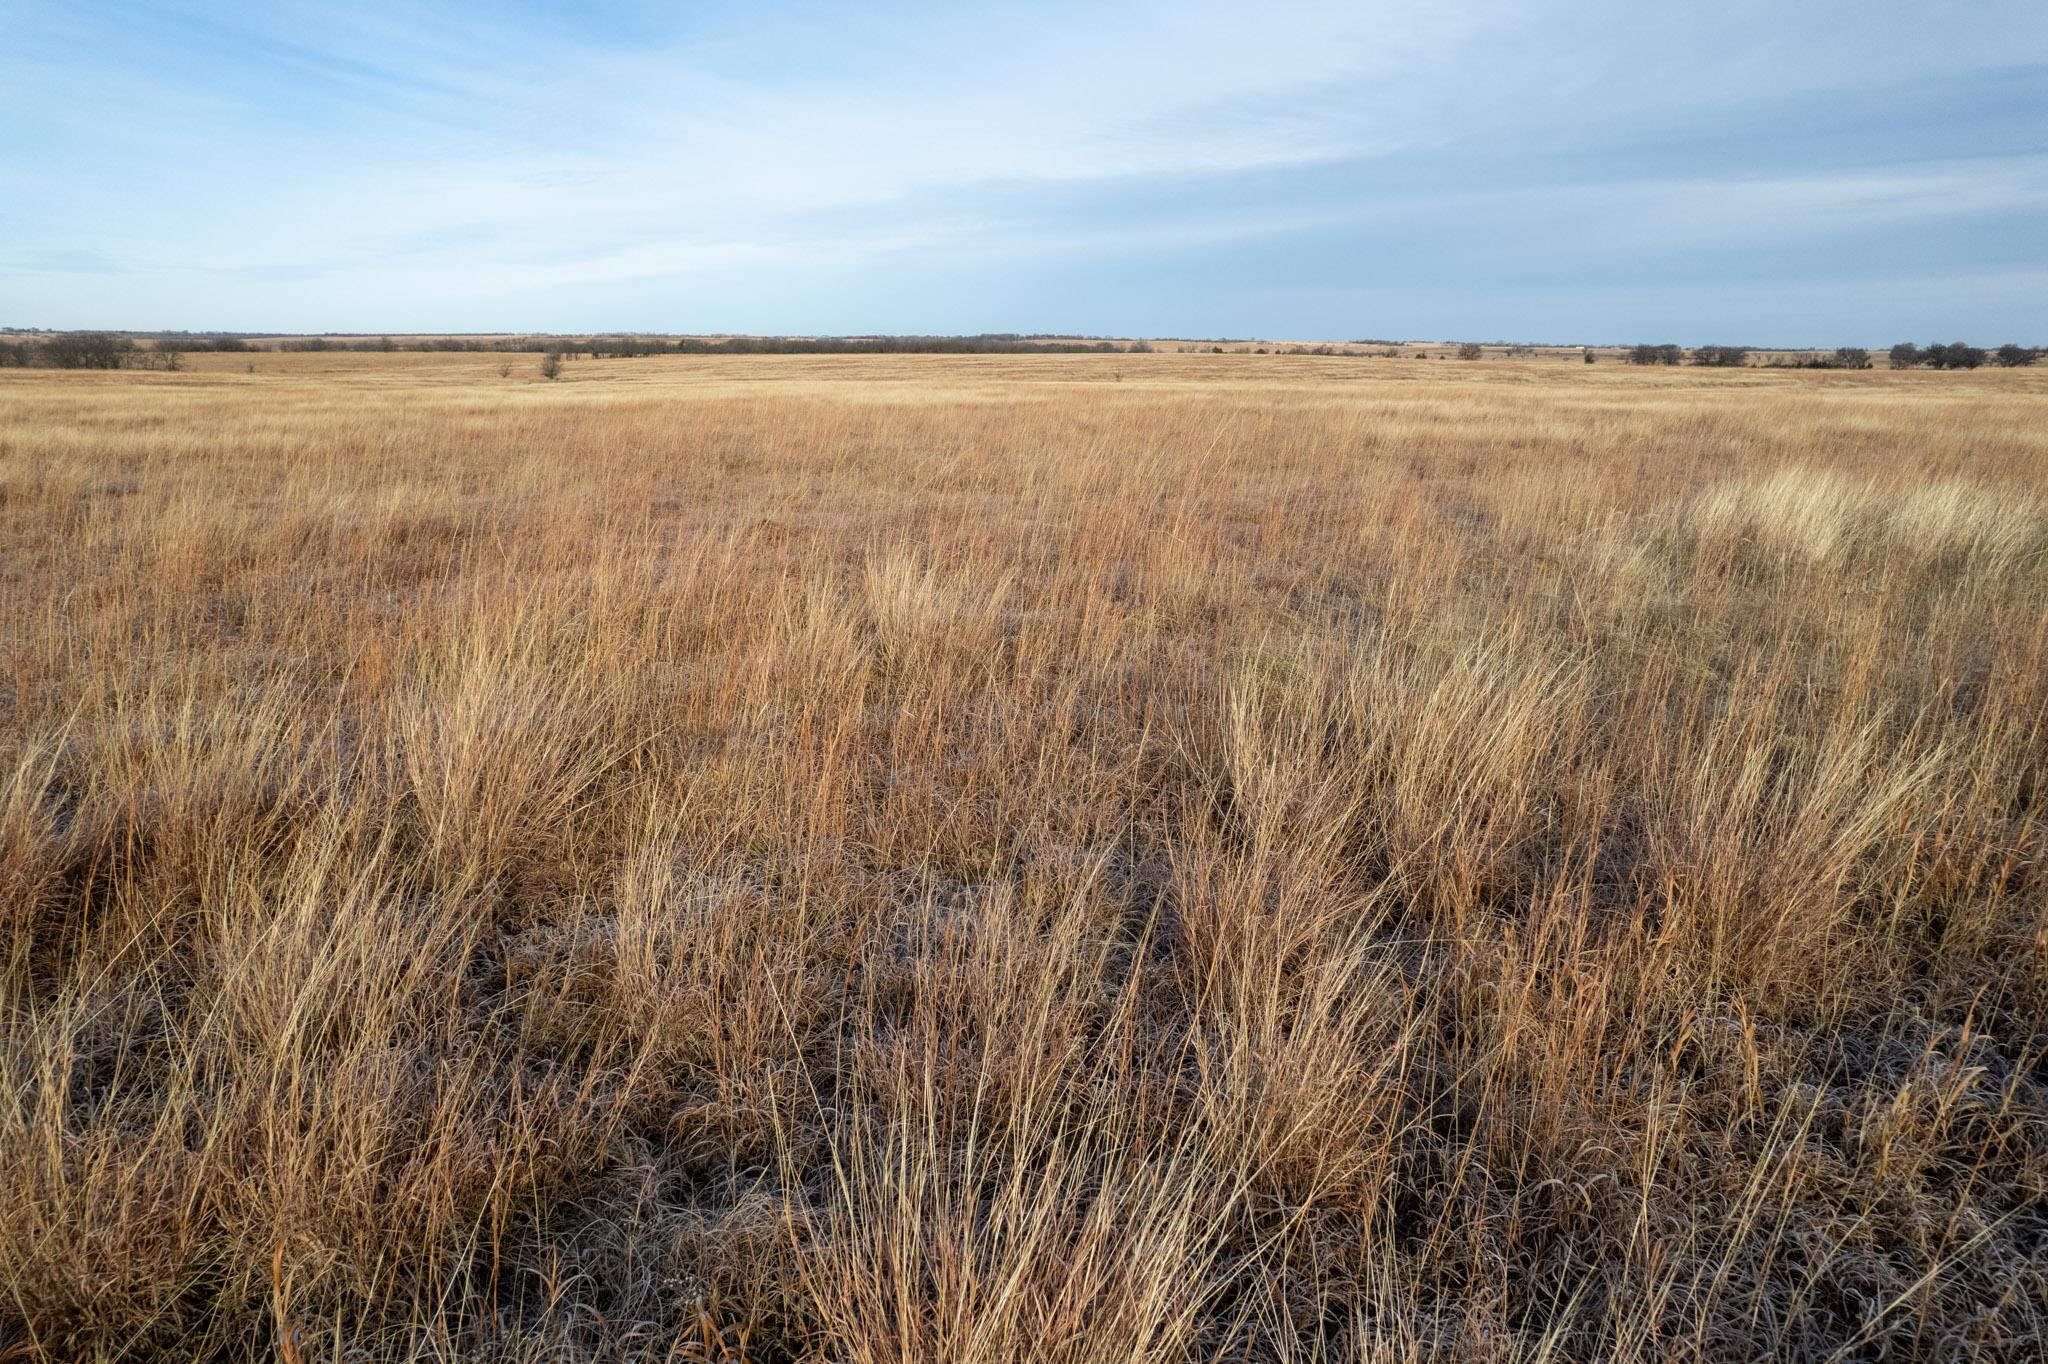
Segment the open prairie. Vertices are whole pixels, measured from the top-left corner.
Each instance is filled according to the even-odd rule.
[[[187,373],[0,372],[0,1356],[15,1358],[1006,1361],[2040,1358],[2048,1320],[2048,372],[1709,372],[1556,361],[1192,355],[577,360],[543,383],[531,355],[195,355]]]

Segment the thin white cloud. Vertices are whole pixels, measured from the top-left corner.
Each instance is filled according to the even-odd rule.
[[[210,3],[152,5],[130,34],[90,11],[48,4],[0,45],[0,80],[41,125],[0,176],[0,195],[36,212],[0,210],[0,259],[116,258],[128,269],[125,298],[177,298],[180,280],[208,280],[206,302],[269,310],[288,297],[313,326],[319,306],[390,307],[394,326],[432,309],[643,281],[751,278],[766,297],[793,271],[860,271],[870,262],[927,253],[976,258],[991,279],[1015,262],[1112,250],[1197,248],[1358,223],[1440,223],[1464,214],[1516,224],[1571,223],[1579,243],[1689,250],[1899,222],[2039,210],[2048,192],[2040,158],[2010,156],[1768,174],[1662,167],[1505,189],[1450,177],[1428,193],[1375,186],[1374,157],[1457,164],[1458,148],[1481,136],[1557,151],[1636,123],[1700,130],[1748,100],[2048,59],[2048,6],[1988,0],[1961,16],[1922,5],[1729,1],[1704,12],[1590,0],[1501,5],[1374,0],[1258,7],[1218,0],[1026,6],[650,6],[625,26],[567,6],[539,25],[430,7],[291,3],[243,13]],[[1082,195],[1092,186],[1194,184],[1319,167],[1354,167],[1300,203],[1202,197],[1179,219],[996,212],[985,196]],[[88,276],[23,292],[30,303],[92,296]]]

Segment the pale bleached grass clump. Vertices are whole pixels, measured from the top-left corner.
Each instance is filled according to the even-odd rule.
[[[1350,357],[773,357],[575,362],[555,385],[499,376],[487,358],[302,355],[160,374],[13,374],[0,390],[0,1357],[34,1359],[969,1361],[2028,1359],[2048,1340],[2048,836],[2048,581],[2044,380],[2030,373],[1659,373],[1534,361],[1431,367]]]
[[[1704,553],[1754,553],[1768,561],[1821,566],[1859,557],[1899,556],[1994,574],[2011,573],[2048,555],[2048,510],[2034,490],[1993,487],[1958,477],[1915,480],[1904,485],[1857,479],[1827,470],[1789,468],[1711,488],[1691,503],[1678,517],[1682,530]]]

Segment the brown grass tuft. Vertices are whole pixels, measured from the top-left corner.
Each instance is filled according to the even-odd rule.
[[[2048,380],[2026,373],[1702,373],[1500,363],[1429,374],[1357,357],[1136,356],[1088,357],[785,357],[587,362],[557,385],[505,385],[469,356],[298,357],[184,373],[0,375],[0,1357],[842,1361],[2028,1359],[2048,1349],[2048,501]]]

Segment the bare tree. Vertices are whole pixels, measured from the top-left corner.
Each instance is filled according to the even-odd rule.
[[[43,362],[51,367],[70,369],[84,368],[119,369],[135,346],[131,339],[106,333],[63,333],[49,338],[39,347]]]
[[[1936,343],[1924,349],[1921,353],[1925,362],[1938,369],[1975,369],[1984,364],[1988,357],[1984,350],[1961,341],[1949,343]]]

